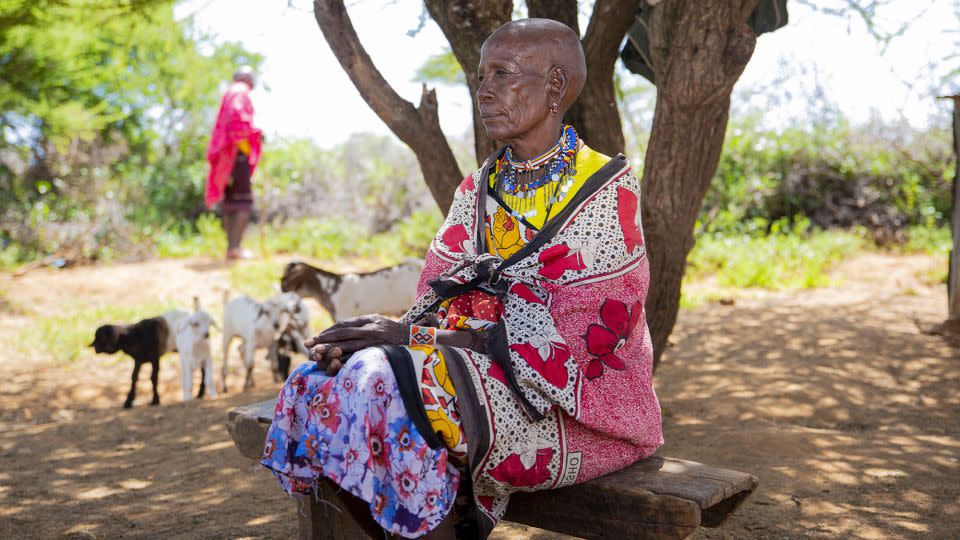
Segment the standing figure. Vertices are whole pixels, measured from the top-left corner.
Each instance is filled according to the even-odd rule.
[[[222,99],[218,117],[212,133],[206,156],[210,166],[205,198],[206,206],[210,208],[222,201],[223,224],[227,236],[228,246],[226,256],[228,260],[252,258],[252,253],[241,248],[241,240],[254,208],[251,177],[261,156],[261,131],[253,124],[254,110],[249,94],[255,84],[252,67],[244,66],[235,71],[232,83]]]

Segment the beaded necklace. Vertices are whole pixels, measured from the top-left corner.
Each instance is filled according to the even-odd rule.
[[[533,159],[519,162],[513,159],[513,149],[507,145],[494,184],[497,192],[508,206],[511,214],[517,219],[531,218],[537,214],[536,198],[538,189],[550,183],[555,183],[552,194],[546,201],[548,218],[553,205],[563,200],[573,185],[576,172],[576,152],[578,141],[577,133],[571,125],[565,125],[558,143],[543,154]]]

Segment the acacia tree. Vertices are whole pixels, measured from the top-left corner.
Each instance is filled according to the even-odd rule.
[[[652,279],[646,305],[657,364],[675,323],[687,254],[693,246],[693,225],[719,160],[727,122],[732,88],[752,55],[756,36],[746,23],[758,0],[597,0],[582,39],[589,74],[583,93],[567,118],[593,148],[611,155],[623,150],[624,140],[614,90],[613,73],[621,42],[643,1],[652,9],[650,20],[651,65],[657,80],[658,94],[642,180],[644,223]],[[419,107],[401,98],[379,73],[356,34],[342,0],[314,0],[315,18],[334,54],[366,102],[418,158],[426,182],[441,209],[448,209],[462,174],[439,126],[435,91],[424,88]],[[492,31],[512,18],[512,0],[425,0],[426,9],[442,30],[466,76],[471,95],[475,94],[480,45]],[[576,0],[526,0],[529,16],[557,19],[578,31]],[[496,148],[483,131],[474,102],[475,153],[479,163]]]

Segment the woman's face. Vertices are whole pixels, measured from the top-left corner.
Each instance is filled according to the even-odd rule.
[[[515,141],[553,121],[554,117],[550,114],[550,99],[547,75],[550,67],[534,45],[517,40],[508,35],[503,37],[498,36],[487,41],[482,47],[478,76],[480,83],[476,96],[481,119],[488,136],[495,140],[507,143]]]

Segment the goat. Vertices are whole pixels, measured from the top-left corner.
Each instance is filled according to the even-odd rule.
[[[229,356],[229,346],[234,337],[239,337],[242,342],[241,352],[246,369],[244,389],[254,387],[252,375],[255,349],[268,349],[287,331],[299,336],[298,321],[306,315],[301,313],[305,308],[296,293],[281,293],[262,303],[245,296],[230,299],[229,292],[225,292],[224,299],[223,335],[222,347],[223,351],[221,390],[227,392],[226,382]],[[298,341],[304,341],[302,335]]]
[[[284,382],[289,376],[291,361],[291,354],[299,353],[309,357],[309,353],[303,343],[310,335],[309,326],[309,312],[301,299],[298,308],[295,308],[291,323],[288,328],[268,349],[267,357],[270,362],[274,379],[274,382]]]
[[[295,260],[286,266],[281,281],[281,291],[294,291],[302,297],[313,297],[327,310],[334,322],[369,313],[402,314],[416,302],[416,288],[423,263],[410,261],[371,272],[338,274]]]
[[[194,296],[194,313],[181,318],[174,323],[172,334],[175,340],[176,350],[179,354],[181,366],[181,379],[184,401],[190,401],[193,382],[193,373],[199,368],[201,372],[200,385],[197,398],[203,398],[208,385],[211,398],[218,397],[213,379],[214,369],[213,360],[210,349],[209,330],[211,326],[217,328],[216,324],[208,313],[200,308],[199,298]]]
[[[189,313],[180,309],[165,313],[161,316],[144,319],[132,324],[105,324],[96,329],[94,339],[90,345],[97,353],[113,354],[121,350],[135,361],[130,390],[123,404],[124,409],[132,407],[136,392],[136,386],[142,365],[149,362],[152,367],[151,379],[153,391],[152,405],[159,405],[160,401],[158,392],[159,360],[163,354],[176,351],[176,339],[172,330],[179,320],[189,317]]]

